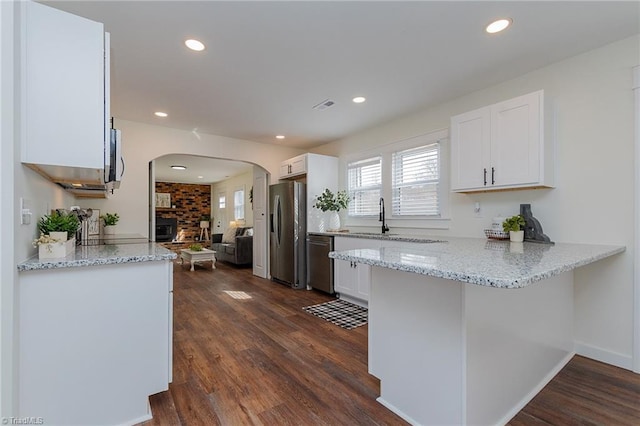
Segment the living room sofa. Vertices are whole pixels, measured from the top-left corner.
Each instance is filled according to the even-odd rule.
[[[228,262],[240,266],[251,265],[253,256],[253,227],[236,227],[234,233],[228,229],[224,234],[211,234],[211,249],[216,251],[216,260]]]

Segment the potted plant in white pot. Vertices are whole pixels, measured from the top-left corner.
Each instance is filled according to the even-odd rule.
[[[341,226],[340,221],[339,211],[347,208],[350,200],[345,189],[334,194],[330,189],[326,188],[323,193],[316,197],[313,206],[323,212],[331,211],[331,215],[329,218],[329,224],[328,231],[339,231]]]
[[[80,225],[79,219],[75,215],[55,212],[52,212],[52,214],[41,217],[38,222],[38,229],[41,235],[48,235],[53,239],[63,242],[75,237],[75,234]]]
[[[37,227],[40,233],[40,237],[33,241],[33,246],[38,248],[38,252],[39,258],[57,258],[64,257],[71,253],[75,247],[75,235],[80,225],[80,222],[76,215],[54,212],[50,215],[46,215],[39,219]]]
[[[118,213],[106,213],[100,216],[103,221],[104,225],[104,235],[111,235],[115,234],[116,229],[116,225],[119,220],[119,216]]]
[[[208,229],[210,226],[210,215],[202,215],[200,219],[200,228],[203,229]]]
[[[525,221],[522,215],[516,215],[508,218],[504,220],[503,225],[503,229],[505,232],[509,232],[510,237],[510,241],[515,242],[523,242],[524,238],[524,232],[523,228],[525,225]]]

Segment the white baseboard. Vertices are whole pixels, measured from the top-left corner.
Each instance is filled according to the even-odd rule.
[[[617,353],[576,341],[574,346],[576,354],[592,359],[622,368],[633,371],[633,360],[632,356]]]
[[[410,424],[416,426],[420,426],[420,424],[409,416],[407,415],[392,404],[389,403],[381,397],[379,397],[375,400],[378,402]]]
[[[505,425],[529,403],[569,362],[575,354],[575,352],[571,352],[566,355],[532,390],[509,411],[496,425]]]

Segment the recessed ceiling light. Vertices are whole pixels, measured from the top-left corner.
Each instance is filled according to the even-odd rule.
[[[361,96],[357,96],[359,97],[355,97],[351,100],[355,103],[362,103],[366,101],[366,98]]]
[[[511,25],[512,21],[510,18],[503,18],[495,21],[491,23],[486,27],[485,31],[490,34],[497,33],[504,30]]]
[[[201,42],[197,40],[193,39],[190,39],[185,41],[185,45],[190,49],[196,51],[201,51],[205,49],[205,45]]]
[[[203,176],[197,176],[198,179],[203,179]]]
[[[285,139],[285,136],[283,135],[278,135],[277,134],[276,139]]]
[[[186,166],[180,165],[172,165],[171,168],[175,170],[186,170],[187,168]]]
[[[157,117],[161,117],[163,118],[168,117],[168,114],[164,112],[158,111],[153,114],[157,116]]]

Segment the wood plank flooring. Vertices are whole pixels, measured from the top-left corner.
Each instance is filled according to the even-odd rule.
[[[216,271],[197,265],[194,272],[176,262],[174,268],[174,360],[173,381],[168,391],[152,396],[150,402],[154,418],[143,425],[407,425],[404,421],[374,400],[379,395],[379,381],[367,373],[367,326],[345,330],[302,311],[302,307],[330,300],[330,296],[314,291],[296,290],[252,276],[251,269],[237,269],[219,261]],[[577,356],[537,397],[510,422],[511,426],[532,425],[635,425],[640,424],[640,376]]]

